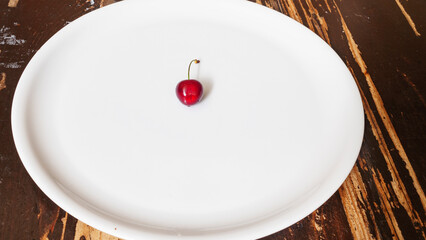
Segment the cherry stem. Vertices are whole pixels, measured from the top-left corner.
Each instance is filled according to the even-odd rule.
[[[191,61],[188,68],[188,80],[190,80],[190,72],[191,66],[193,62],[196,64],[197,64],[201,61],[197,59],[195,59]]]

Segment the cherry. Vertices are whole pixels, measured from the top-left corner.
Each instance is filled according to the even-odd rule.
[[[203,94],[203,88],[202,84],[198,81],[193,79],[190,79],[190,70],[192,63],[198,64],[200,61],[197,59],[195,59],[190,62],[188,69],[188,79],[182,81],[177,84],[176,89],[176,93],[179,100],[185,105],[190,106],[195,104],[200,101],[201,98]]]

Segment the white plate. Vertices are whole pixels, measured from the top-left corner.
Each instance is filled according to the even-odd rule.
[[[110,234],[129,239],[253,239],[274,233],[302,219],[321,205],[337,190],[349,173],[358,155],[363,134],[363,111],[358,90],[346,66],[329,46],[308,29],[283,15],[256,4],[238,0],[219,0],[145,1],[128,0],[85,15],[67,26],[48,41],[31,61],[21,77],[14,98],[12,116],[13,134],[19,154],[27,170],[37,184],[54,202],[80,220]],[[206,88],[206,95],[200,103],[191,107],[182,106],[175,95],[175,85],[185,78],[188,64],[194,58],[199,58],[201,63],[193,66],[192,77],[200,80]]]

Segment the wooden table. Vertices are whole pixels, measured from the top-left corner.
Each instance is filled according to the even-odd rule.
[[[352,73],[361,93],[365,111],[365,136],[360,155],[350,175],[341,187],[324,205],[307,217],[292,226],[263,239],[426,239],[426,198],[423,190],[426,185],[426,104],[424,97],[426,86],[426,1],[422,0],[343,0],[256,0],[261,4],[281,12],[300,22],[320,36],[338,53]],[[30,59],[42,45],[56,32],[73,20],[89,12],[114,2],[110,0],[0,0],[0,239],[81,239],[117,239],[93,228],[67,214],[42,193],[26,172],[15,149],[11,131],[10,114],[13,94],[19,78]]]

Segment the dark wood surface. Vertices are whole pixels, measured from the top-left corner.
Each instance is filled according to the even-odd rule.
[[[426,104],[425,100],[426,70],[426,0],[257,0],[256,2],[286,14],[309,28],[330,44],[347,65],[359,87],[364,105],[366,126],[363,144],[358,160],[350,175],[342,186],[324,205],[307,217],[290,227],[265,238],[265,240],[306,239],[426,239],[426,201],[424,190],[426,183]],[[44,195],[28,175],[21,162],[15,148],[11,132],[10,115],[13,94],[20,76],[30,59],[42,45],[56,32],[73,20],[89,12],[115,2],[113,0],[0,0],[0,239],[77,239],[116,239],[89,226],[69,215]]]

